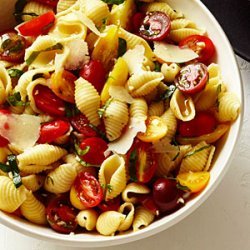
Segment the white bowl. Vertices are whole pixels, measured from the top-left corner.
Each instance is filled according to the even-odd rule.
[[[233,51],[228,40],[219,24],[212,15],[199,0],[168,0],[167,2],[174,8],[183,12],[185,16],[196,22],[200,26],[206,28],[209,36],[213,41],[216,46],[217,52],[217,62],[221,68],[223,78],[228,85],[228,89],[236,93],[241,101],[242,105],[241,113],[236,122],[232,125],[227,137],[218,144],[219,152],[215,158],[214,164],[212,169],[210,182],[204,191],[196,197],[188,202],[184,207],[174,213],[154,222],[149,226],[138,232],[129,232],[123,235],[119,235],[112,237],[107,237],[85,233],[84,234],[68,235],[58,234],[51,229],[35,225],[4,213],[0,211],[0,222],[6,226],[26,235],[60,244],[71,246],[92,247],[101,247],[121,244],[145,238],[161,231],[165,230],[180,221],[200,206],[216,188],[227,170],[233,157],[233,152],[236,146],[237,141],[242,124],[243,104],[243,89],[238,68]],[[1,12],[0,15],[6,14],[6,16],[1,18],[0,29],[3,29],[3,25],[11,24],[13,21],[11,17],[13,8],[14,1],[4,1],[0,0],[0,7],[4,3],[6,12]]]

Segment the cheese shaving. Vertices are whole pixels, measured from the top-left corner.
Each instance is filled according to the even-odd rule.
[[[136,45],[133,49],[128,50],[123,56],[123,58],[126,62],[128,66],[129,72],[130,75],[135,74],[137,74],[143,71],[143,66],[144,54],[145,50],[144,46],[140,45]]]
[[[154,42],[154,51],[155,55],[160,61],[178,63],[182,63],[190,61],[199,57],[192,49],[186,48],[179,48],[181,47],[175,45],[169,44],[162,42]]]
[[[40,118],[32,115],[22,114],[23,115],[9,114],[0,114],[0,135],[7,139],[9,141],[11,145],[18,148],[22,150],[24,150],[33,146],[34,146],[40,135]]]
[[[131,147],[136,136],[138,132],[143,132],[143,134],[146,130],[146,126],[145,121],[140,119],[140,120],[136,118],[131,118],[130,121],[129,125],[128,125],[126,130],[119,140],[117,140],[108,144],[108,148],[105,154],[109,153],[111,150],[113,153],[122,154],[126,154]]]
[[[132,103],[134,99],[133,98],[128,92],[128,91],[125,87],[121,86],[115,86],[111,85],[109,89],[109,93],[111,97],[120,101],[131,104]]]

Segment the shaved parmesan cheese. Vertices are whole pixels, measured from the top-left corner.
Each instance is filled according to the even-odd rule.
[[[130,75],[137,73],[137,74],[143,71],[142,67],[143,67],[144,54],[145,50],[144,46],[140,45],[136,45],[133,49],[128,50],[123,56],[123,58],[126,62],[127,63]]]
[[[55,73],[59,73],[59,72],[63,71],[65,62],[66,62],[68,56],[70,51],[69,50],[68,48],[64,48],[64,53],[60,54],[56,54],[55,59]]]
[[[175,45],[169,44],[162,42],[154,42],[154,52],[156,57],[161,61],[167,62],[182,63],[190,61],[199,57],[192,49],[186,48],[179,48],[181,47]]]
[[[129,125],[128,125],[126,130],[119,140],[117,140],[108,144],[108,148],[105,154],[111,151],[114,153],[121,154],[126,154],[131,147],[133,143],[133,141],[136,136],[138,132],[145,132],[146,130],[146,125],[144,120],[139,120],[135,118],[131,118]]]
[[[88,46],[86,42],[80,39],[74,39],[74,40],[69,42],[67,45],[70,51],[66,61],[65,68],[69,70],[75,70],[81,68],[83,65],[84,64],[89,62],[89,58]]]
[[[153,148],[155,153],[175,153],[179,151],[179,147],[171,144],[171,142],[169,138],[168,137],[164,137],[164,138],[160,140],[153,144]]]
[[[76,14],[84,25],[88,27],[88,29],[89,29],[95,34],[98,36],[103,36],[100,32],[96,27],[93,21],[84,14],[81,12],[77,11],[73,12]]]
[[[132,103],[134,99],[133,98],[128,92],[128,91],[125,87],[121,86],[115,86],[111,85],[109,89],[109,93],[111,97],[120,101],[131,104]]]
[[[12,145],[22,150],[24,150],[33,146],[34,146],[39,137],[40,133],[40,118],[32,115],[22,114],[23,115],[7,114],[0,114],[0,135],[7,139],[10,143]]]

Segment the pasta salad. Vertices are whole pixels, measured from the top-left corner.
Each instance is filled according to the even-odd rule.
[[[138,0],[17,0],[15,15],[19,23],[15,28],[0,33],[0,210],[20,217],[36,224],[50,227],[57,232],[67,234],[72,233],[97,232],[102,235],[111,236],[130,230],[136,231],[141,230],[156,220],[172,213],[184,206],[195,195],[199,194],[208,184],[217,141],[225,135],[240,113],[240,102],[237,96],[228,90],[215,59],[216,47],[204,28],[185,17],[185,13],[173,9],[166,1]]]

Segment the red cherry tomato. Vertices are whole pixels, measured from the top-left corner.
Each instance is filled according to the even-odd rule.
[[[55,15],[53,11],[50,11],[42,15],[32,19],[31,20],[19,25],[17,28],[21,35],[26,36],[38,36],[42,34],[47,34],[50,29],[53,25],[55,21]]]
[[[103,191],[99,183],[95,177],[89,173],[87,172],[80,172],[76,178],[74,184],[73,184],[77,193],[77,195],[79,199],[84,206],[84,207],[88,208],[97,206],[103,199]]]
[[[35,102],[37,108],[42,111],[42,112],[47,113],[52,116],[65,116],[65,103],[50,90],[47,86],[42,85],[38,85],[34,88],[33,93],[33,95]]]
[[[5,138],[0,135],[0,147],[4,147],[8,145],[9,143],[9,141]]]
[[[25,52],[26,45],[26,41],[23,37],[18,35],[15,31],[10,31],[10,32],[2,34],[0,37],[1,44],[0,49],[0,60],[4,60],[10,62],[18,63],[23,61]]]
[[[215,129],[217,125],[217,122],[215,118],[211,113],[205,112],[200,112],[198,113],[197,113],[194,119],[190,121],[185,122],[181,121],[178,122],[178,134],[179,132],[180,136],[187,137],[195,137],[200,136],[206,134],[212,133]]]
[[[159,214],[159,209],[156,204],[154,200],[152,195],[147,195],[141,202],[143,206],[154,214],[158,216]]]
[[[55,121],[44,123],[42,125],[40,129],[40,136],[37,142],[41,144],[47,143],[51,143],[52,142],[61,136],[65,135],[69,130],[70,128],[70,123],[66,121],[62,120],[55,120]]]
[[[96,89],[99,93],[100,93],[105,83],[106,77],[106,73],[105,69],[100,61],[96,60],[91,60],[87,65],[86,63],[80,71],[80,76],[82,77],[91,83]]]
[[[160,178],[154,183],[153,188],[153,198],[155,203],[160,210],[160,212],[166,213],[170,213],[176,210],[181,207],[184,204],[182,203],[183,199],[182,197],[184,193],[183,191],[177,188],[177,184],[176,180],[172,179]]]
[[[136,169],[136,177],[138,181],[138,182],[145,183],[149,182],[152,178],[153,177],[156,170],[157,166],[156,156],[155,155],[151,149],[151,144],[149,143],[143,142],[139,140],[136,140],[128,153],[128,157],[126,158],[130,160],[130,168],[132,171],[131,167]],[[131,161],[131,157],[135,159]]]
[[[180,47],[188,47],[196,52],[199,56],[197,59],[199,62],[205,63],[209,62],[214,55],[215,53],[215,47],[211,39],[205,36],[199,35],[192,35],[180,41],[179,44]]]
[[[50,226],[57,232],[67,234],[74,231],[75,230],[77,226],[76,217],[77,212],[76,211],[69,203],[67,199],[64,196],[60,196],[50,201],[46,209],[46,216]]]
[[[196,63],[194,64],[190,64],[182,68],[179,73],[176,77],[175,80],[175,84],[179,89],[181,91],[186,94],[194,94],[199,92],[203,90],[206,85],[208,78],[208,73],[207,68],[204,64],[200,63]]]
[[[75,130],[76,130],[82,134],[83,134],[83,136],[87,138],[90,137],[96,137],[97,135],[96,131],[92,128],[91,127],[89,122],[85,115],[81,114],[78,114],[78,115],[71,117],[70,120],[71,124]]]
[[[102,211],[100,212],[113,211],[118,211],[119,207],[120,207],[121,201],[120,196],[117,196],[117,197],[111,200],[106,201],[102,201],[98,206],[98,208]]]
[[[140,26],[141,26],[145,16],[143,13],[139,12],[137,12],[132,18],[132,25],[134,33],[139,33]]]
[[[93,138],[88,138],[82,141],[80,145],[80,147],[83,151],[84,150],[88,147],[88,149],[87,153],[81,156],[80,157],[86,162],[93,165],[100,165],[105,159],[104,153],[107,149],[108,147],[106,142],[102,139],[98,137],[91,137]]]
[[[33,1],[39,2],[43,4],[45,4],[52,7],[56,7],[58,2],[58,0],[35,0]]]
[[[144,39],[152,41],[158,41],[162,40],[167,37],[170,31],[171,25],[171,20],[169,16],[162,12],[158,11],[154,12],[151,12],[147,13],[139,29],[139,33]]]

